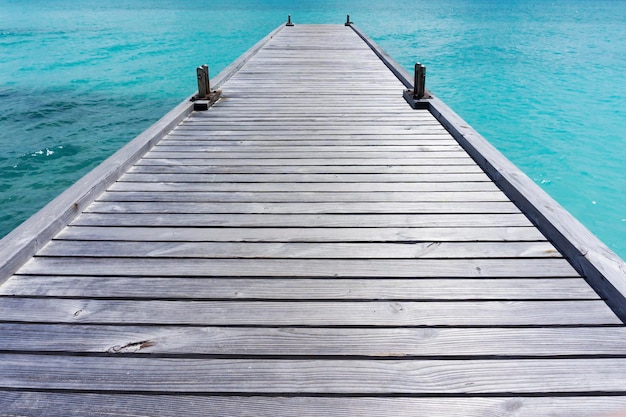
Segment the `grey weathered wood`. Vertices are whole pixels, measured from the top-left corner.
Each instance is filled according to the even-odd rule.
[[[330,96],[331,100],[328,100],[329,96],[316,98],[315,92],[306,96],[300,95],[293,95],[285,94],[281,97],[271,96],[257,96],[249,95],[246,98],[246,104],[253,106],[261,104],[267,104],[278,103],[279,107],[288,107],[293,103],[303,104],[297,108],[301,110],[309,108],[321,108],[317,105],[322,102],[328,103],[324,108],[328,109],[348,103],[352,109],[372,109],[385,108],[389,109],[388,105],[397,109],[406,110],[406,103],[398,101],[398,97],[397,93],[391,96],[377,94],[377,100],[365,100],[361,101],[355,100],[353,96],[347,95],[336,95]],[[232,108],[237,106],[236,100],[230,103],[227,101],[236,98],[229,95],[221,102],[226,107]],[[292,73],[292,75],[306,76],[307,72],[300,72],[299,69],[297,73]],[[338,72],[338,76],[346,76],[345,71],[344,73]],[[276,70],[278,67],[268,68],[268,71]],[[370,72],[364,72],[366,75]],[[290,73],[282,73],[282,75]]]
[[[391,204],[401,202],[509,202],[505,195],[499,191],[456,192],[452,191],[444,192],[435,191],[427,192],[410,192],[404,191],[386,192],[382,191],[374,192],[361,192],[347,191],[343,192],[299,191],[255,192],[237,191],[169,191],[176,189],[175,185],[169,185],[169,190],[157,191],[119,191],[109,190],[99,196],[99,201],[136,201],[205,202],[270,202],[277,203],[284,202],[309,203],[332,202],[338,203],[349,202],[387,202]]]
[[[386,243],[231,243],[221,242],[217,243],[129,242],[95,242],[69,241],[52,241],[38,252],[38,256],[107,257],[122,256],[127,257],[206,258],[243,258],[338,259],[369,259],[490,258],[529,258],[562,257],[549,242],[497,243],[485,242],[476,243],[456,242]]]
[[[541,300],[598,299],[597,294],[580,278],[532,278],[432,279],[428,278],[414,279],[328,279],[256,278],[252,279],[242,278],[170,278],[74,276],[18,275],[9,280],[0,289],[0,295],[17,296],[73,297],[90,298],[97,296],[101,298],[186,299],[220,299],[252,300],[257,299],[360,300]]]
[[[172,182],[148,183],[139,183],[119,181],[108,188],[113,191],[174,191],[197,192],[285,192],[333,192],[337,193],[350,192],[422,192],[455,192],[498,191],[497,187],[491,182],[445,182],[439,183],[417,182],[403,182],[381,183],[375,182],[341,183],[307,182],[299,183],[295,182],[273,183],[269,182],[259,183],[246,183]]]
[[[351,147],[360,146],[373,146],[377,148],[379,146],[385,146],[386,148],[416,146],[454,146],[457,144],[452,139],[437,135],[432,135],[434,138],[416,139],[379,139],[375,140],[369,139],[364,139],[360,141],[344,138],[335,137],[331,139],[324,139],[320,136],[318,139],[314,140],[303,138],[297,139],[293,136],[283,136],[279,137],[273,136],[269,138],[258,136],[244,136],[238,137],[233,135],[229,138],[216,139],[209,135],[175,135],[171,134],[167,137],[160,141],[160,145],[176,146],[180,147],[192,145],[197,146],[205,146],[209,145],[218,146],[233,146],[237,147],[250,146],[266,147],[271,146],[299,146],[306,150],[315,147],[325,147],[332,146],[331,150],[341,146]]]
[[[166,144],[154,146],[154,152],[170,152],[175,156],[179,152],[217,153],[216,157],[220,157],[222,153],[230,153],[242,151],[255,153],[270,152],[274,155],[277,153],[286,152],[312,153],[313,152],[374,152],[378,153],[395,152],[409,152],[413,153],[432,152],[450,152],[452,157],[462,149],[457,145],[429,145],[407,146],[362,146],[358,145],[354,146],[311,146],[307,147],[297,146],[282,146],[274,145],[270,147],[249,145],[244,147],[237,146],[194,145],[176,146]]]
[[[221,202],[217,203],[203,202],[119,202],[96,201],[88,206],[84,212],[93,213],[215,213],[295,214],[299,213],[336,214],[360,213],[364,214],[375,213],[418,214],[439,213],[519,213],[519,209],[511,202],[497,201],[482,202],[478,201],[448,202],[441,201],[435,202],[396,202],[392,204],[388,202],[332,202],[284,203],[268,202],[263,203],[245,202]]]
[[[209,79],[209,69],[207,65],[203,65],[197,68],[198,90],[198,97],[203,98],[207,97],[211,91]]]
[[[307,417],[337,415],[342,416],[358,415],[364,417],[377,417],[385,415],[399,415],[409,417],[474,417],[497,416],[534,417],[579,417],[619,415],[626,407],[626,396],[509,397],[443,397],[439,396],[414,398],[408,397],[385,398],[377,397],[326,397],[304,396],[295,397],[229,396],[204,396],[138,395],[128,396],[111,394],[28,392],[0,391],[0,402],[7,405],[1,416],[39,417],[44,414],[51,417],[85,416],[85,404],[89,404],[89,413],[93,416],[152,416],[151,410],[159,410],[158,415],[164,417],[178,417],[182,415],[204,416],[209,409],[212,416],[221,417],[243,416],[272,417]]]
[[[311,159],[299,158],[222,158],[218,159],[203,155],[198,154],[191,158],[180,158],[179,155],[175,158],[170,155],[163,157],[156,157],[145,155],[143,159],[137,162],[138,165],[185,165],[236,166],[246,165],[267,166],[280,166],[289,165],[312,166],[392,166],[413,166],[417,165],[428,166],[444,164],[449,165],[460,165],[465,166],[475,164],[470,157],[445,159],[437,159],[429,158],[427,153],[423,157],[399,159],[385,158],[347,159],[328,155],[324,158],[315,158]]]
[[[420,131],[415,129],[407,129],[406,127],[394,130],[365,128],[354,130],[347,129],[319,130],[312,132],[308,128],[304,131],[293,129],[284,130],[270,129],[266,129],[258,131],[250,130],[238,130],[234,128],[219,130],[205,131],[199,127],[195,129],[185,129],[182,125],[177,129],[170,132],[171,138],[184,137],[195,137],[200,139],[215,138],[229,139],[234,138],[243,138],[252,139],[261,138],[265,139],[274,138],[291,138],[298,137],[302,140],[307,140],[314,136],[322,138],[338,138],[343,139],[350,138],[354,138],[372,139],[378,137],[385,139],[392,137],[399,139],[422,139],[426,140],[430,139],[449,140],[453,137],[446,130],[432,129]],[[300,104],[292,103],[293,107]],[[271,103],[264,103],[264,105],[271,105]],[[337,112],[342,111],[338,107]]]
[[[128,172],[135,173],[165,173],[192,174],[196,173],[251,174],[293,174],[298,173],[309,174],[436,174],[483,173],[476,165],[447,165],[443,166],[437,165],[389,166],[369,166],[365,165],[355,166],[330,166],[324,165],[318,166],[304,165],[306,166],[292,165],[269,166],[241,165],[228,166],[216,165],[184,165],[180,164],[164,165],[134,165]]]
[[[116,258],[97,258],[79,259],[71,257],[37,257],[28,261],[19,271],[24,274],[115,275],[164,276],[217,276],[332,277],[516,277],[567,277],[575,276],[574,270],[565,260],[557,258],[503,259],[399,259],[391,260],[325,259],[321,260],[309,259],[290,260],[284,259],[191,259],[180,260],[153,258],[136,259]]]
[[[347,160],[358,159],[366,161],[369,159],[380,159],[391,158],[395,160],[400,159],[410,159],[422,157],[434,160],[439,160],[439,163],[446,163],[448,159],[460,159],[466,162],[468,158],[466,153],[461,151],[437,152],[439,151],[427,152],[418,152],[408,153],[400,151],[390,152],[392,151],[380,152],[374,151],[352,152],[337,152],[330,149],[328,151],[308,152],[304,150],[287,152],[261,153],[243,150],[239,151],[234,150],[229,152],[177,152],[173,153],[169,152],[161,152],[156,148],[146,154],[145,158],[152,159],[168,158],[191,159],[197,159],[202,157],[214,159],[305,159],[317,158],[320,159],[334,158]]]
[[[226,130],[241,131],[252,130],[257,131],[281,129],[287,132],[296,131],[314,132],[321,129],[326,130],[348,131],[352,132],[369,129],[380,130],[387,129],[391,131],[398,130],[404,130],[421,132],[432,131],[444,133],[445,131],[439,122],[435,121],[431,122],[424,122],[417,125],[404,124],[400,121],[389,122],[369,121],[370,122],[352,120],[348,122],[345,120],[333,123],[327,122],[322,123],[318,121],[312,120],[308,122],[298,121],[289,122],[281,120],[261,121],[257,121],[253,120],[249,121],[236,120],[220,121],[207,120],[206,122],[189,122],[178,127],[176,131],[180,131],[199,130],[204,132],[208,132]]]
[[[260,112],[256,109],[251,109],[244,115],[237,111],[225,111],[220,108],[220,112],[193,113],[186,120],[186,124],[214,124],[222,122],[263,123],[277,124],[284,120],[288,126],[292,124],[313,123],[320,123],[344,126],[349,122],[351,126],[355,122],[368,124],[372,123],[376,125],[387,124],[392,120],[397,123],[401,121],[411,126],[418,124],[421,126],[426,124],[433,125],[439,124],[436,118],[429,113],[415,113],[407,109],[403,111],[390,112],[389,110],[348,112],[344,110],[340,113],[316,110],[308,111],[281,111],[280,113]],[[175,134],[177,129],[173,129],[172,134]]]
[[[266,227],[248,228],[215,228],[177,227],[173,228],[163,227],[107,227],[71,226],[66,228],[57,235],[55,239],[83,240],[159,241],[198,242],[400,242],[449,241],[468,242],[491,241],[502,242],[525,241],[545,241],[545,237],[534,227],[495,227],[411,228],[334,228],[330,231],[324,228],[270,228]]]
[[[40,299],[11,297],[0,299],[0,310],[5,321],[36,323],[71,323],[116,324],[125,323],[131,316],[134,324],[183,325],[251,325],[274,326],[475,326],[573,325],[614,325],[622,324],[602,300],[555,301],[550,300],[532,301],[450,301],[446,302],[378,301],[365,302],[345,301],[201,301],[125,300]]]
[[[329,126],[370,126],[397,126],[406,124],[407,127],[426,126],[435,126],[441,128],[441,124],[431,115],[416,116],[408,112],[400,113],[393,116],[377,114],[344,115],[340,116],[327,114],[320,116],[316,116],[309,114],[296,114],[284,115],[278,114],[261,116],[252,114],[248,117],[234,113],[210,112],[204,115],[193,114],[187,119],[184,127],[191,126],[206,126],[210,125],[229,126],[234,125],[238,127],[254,124],[265,125],[279,125],[284,128],[295,126],[313,126],[319,123]]]
[[[48,324],[0,323],[0,338],[5,351],[55,352],[59,353],[164,354],[181,357],[192,355],[227,355],[306,356],[418,357],[500,357],[504,359],[512,357],[545,357],[626,355],[625,339],[626,332],[623,328],[605,327],[486,328],[270,328],[238,327],[120,326],[76,324]]]
[[[215,173],[203,174],[194,174],[190,173],[180,174],[150,174],[128,173],[119,178],[119,182],[172,182],[191,183],[195,182],[206,183],[242,183],[251,182],[255,183],[272,182],[287,183],[291,182],[298,183],[315,183],[319,182],[346,183],[367,183],[372,182],[395,183],[426,182],[442,183],[447,182],[461,183],[484,182],[490,182],[489,178],[483,173],[440,174],[219,174]]]
[[[146,392],[195,393],[219,392],[250,393],[422,394],[463,393],[479,394],[505,392],[512,393],[580,393],[585,391],[624,394],[626,375],[621,371],[626,365],[626,359],[486,360],[398,360],[375,361],[351,360],[268,360],[236,359],[194,359],[174,360],[167,358],[107,357],[78,357],[19,355],[3,355],[0,360],[6,364],[0,378],[0,386],[76,390],[124,391],[132,380],[132,389]],[[83,369],[91,369],[99,378],[84,374]]]
[[[310,104],[310,100],[299,100],[303,105],[296,107],[291,107],[287,104],[272,97],[266,97],[250,96],[248,101],[255,106],[248,107],[248,113],[252,115],[272,115],[285,116],[291,114],[310,116],[328,114],[332,116],[351,115],[360,116],[370,114],[378,115],[383,114],[404,114],[409,113],[420,119],[433,117],[427,109],[415,111],[407,107],[406,103],[393,98],[381,97],[375,101],[363,102],[353,101],[349,107],[340,105],[349,101],[351,97],[339,96],[332,97],[332,100],[328,100],[328,106],[320,107]],[[240,116],[236,110],[239,104],[226,98],[220,102],[220,111]],[[271,107],[258,105],[268,103],[276,104],[280,112],[274,114]],[[292,74],[282,73],[277,75],[281,77],[301,78],[301,74]],[[272,72],[267,71],[256,78],[262,82],[265,77]],[[252,76],[241,71],[239,77]],[[346,76],[345,72],[339,73],[339,77]],[[194,117],[203,117],[201,114]],[[331,74],[334,78],[337,74]],[[367,73],[362,75],[368,77]]]
[[[339,227],[474,227],[486,226],[521,227],[532,225],[523,215],[514,213],[492,214],[350,214],[343,215],[327,214],[292,214],[288,215],[272,214],[187,214],[175,213],[152,215],[154,214],[121,214],[83,213],[72,222],[73,225],[95,226],[151,226],[216,227],[324,227],[328,228]]]

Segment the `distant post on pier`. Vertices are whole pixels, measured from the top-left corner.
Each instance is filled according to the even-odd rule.
[[[207,64],[197,67],[198,89],[198,97],[201,98],[207,97],[211,91],[210,88],[209,73],[209,69]]]
[[[414,85],[413,98],[420,99],[424,97],[425,93],[426,67],[420,63],[416,63],[415,66]]]
[[[201,111],[208,110],[209,107],[218,100],[221,94],[221,90],[213,91],[211,90],[209,73],[209,68],[207,64],[197,67],[198,93],[190,99],[194,102],[194,110]]]

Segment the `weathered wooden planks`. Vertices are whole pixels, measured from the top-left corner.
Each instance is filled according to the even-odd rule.
[[[140,202],[142,201],[197,202],[291,202],[306,203],[329,202],[339,203],[350,202],[442,202],[511,202],[500,191],[480,191],[468,192],[442,191],[422,192],[400,191],[389,192],[385,191],[360,191],[331,192],[315,191],[291,191],[285,190],[273,192],[244,191],[176,191],[176,185],[169,185],[168,188],[157,191],[110,190],[100,195],[99,201],[115,201],[119,202],[128,201]]]
[[[286,183],[369,183],[378,182],[390,184],[399,183],[431,182],[438,183],[462,183],[470,188],[474,182],[490,182],[489,178],[483,173],[473,173],[451,174],[442,173],[432,174],[323,174],[289,174],[285,173],[279,174],[220,174],[216,173],[204,174],[187,173],[183,174],[160,174],[156,173],[146,174],[129,173],[124,175],[119,181],[126,182],[167,182],[190,183]],[[445,191],[446,186],[441,186],[440,191]]]
[[[93,193],[91,205],[81,201],[68,227],[36,244],[39,249],[0,289],[0,415],[248,415],[581,416],[626,409],[626,347],[623,323],[553,245],[496,185],[500,172],[478,168],[483,156],[464,152],[457,130],[466,125],[445,123],[437,109],[413,110],[402,100],[403,76],[379,50],[375,56],[366,37],[347,26],[297,26],[276,31],[221,75],[222,99],[206,112],[194,112],[147,151],[110,186]]]
[[[443,174],[482,173],[479,167],[471,164],[465,165],[416,165],[392,166],[376,165],[370,166],[364,165],[354,166],[332,165],[279,165],[275,166],[263,165],[193,165],[173,163],[168,165],[162,164],[149,165],[149,164],[136,165],[130,169],[128,173],[162,173],[185,174],[294,174],[298,173],[305,174],[418,174],[429,176]]]
[[[519,359],[505,360],[388,360],[377,361],[355,360],[320,360],[198,359],[183,359],[174,361],[168,358],[109,357],[77,357],[49,356],[42,358],[30,355],[0,355],[4,370],[0,377],[0,385],[21,388],[80,390],[87,384],[98,391],[181,393],[240,393],[291,394],[296,393],[321,394],[332,392],[339,394],[421,394],[425,395],[450,394],[481,394],[505,392],[514,394],[606,392],[624,394],[626,375],[621,371],[626,365],[626,359]],[[95,381],[84,369],[88,369],[99,377]]]
[[[570,277],[576,274],[567,261],[557,258],[469,259],[279,259],[236,259],[189,258],[184,260],[168,258],[130,258],[121,253],[119,258],[36,257],[28,261],[20,270],[21,274],[118,275],[122,274],[146,276],[184,276],[207,277],[229,276],[308,277],[391,277],[395,278],[412,277],[476,277]]]
[[[223,227],[367,227],[486,227],[493,226],[516,227],[531,226],[530,222],[521,214],[513,213],[491,214],[349,214],[342,215],[328,214],[293,214],[285,215],[263,214],[200,214],[170,213],[158,215],[144,214],[128,214],[122,213],[116,214],[84,213],[74,220],[73,225],[92,226],[96,225],[107,226],[144,226]]]
[[[473,160],[468,157],[463,157],[440,159],[435,159],[427,157],[418,157],[399,159],[377,157],[369,159],[345,159],[329,153],[319,158],[314,158],[310,159],[306,158],[291,157],[273,158],[244,158],[241,154],[239,158],[222,158],[218,159],[214,158],[210,155],[204,156],[200,154],[196,154],[189,158],[180,158],[178,154],[175,158],[169,155],[158,158],[154,158],[146,157],[137,163],[139,165],[189,165],[220,166],[240,166],[244,165],[265,166],[283,166],[287,165],[304,166],[414,166],[429,166],[443,164],[465,166],[474,164]]]
[[[514,357],[539,358],[545,357],[560,358],[578,356],[597,357],[622,356],[626,354],[624,339],[626,331],[622,328],[608,327],[585,327],[503,328],[301,328],[285,327],[277,328],[243,327],[120,326],[101,325],[8,323],[0,325],[0,338],[6,351],[53,352],[59,353],[124,354],[168,355],[181,357],[194,355],[235,356],[313,356],[319,358],[329,357],[416,358],[440,357],[449,359],[474,356],[484,359],[497,357],[503,360]]]
[[[109,201],[98,201],[91,204],[85,211],[91,213],[171,213],[175,211],[182,213],[208,213],[275,214],[341,214],[356,213],[365,214],[382,213],[394,214],[474,213],[494,214],[499,213],[518,213],[519,209],[511,202],[503,201],[464,201],[446,202],[442,201],[434,202],[405,202],[399,201],[392,204],[385,202],[303,202],[293,203],[285,202],[281,203],[275,202],[185,202],[157,201],[141,202]]]
[[[325,415],[376,417],[384,415],[400,415],[410,417],[474,417],[514,415],[518,417],[548,416],[553,417],[582,417],[611,415],[626,410],[626,400],[620,396],[512,397],[439,397],[435,402],[430,398],[353,396],[333,397],[308,396],[298,397],[274,396],[270,397],[256,396],[214,396],[128,395],[85,393],[61,393],[0,391],[0,402],[8,404],[4,415],[67,417],[85,415],[85,403],[89,403],[89,413],[93,416],[127,415],[138,416],[152,415],[149,410],[159,410],[159,416],[176,417],[183,415],[205,415],[209,409],[212,416],[228,417],[232,416],[285,417],[308,417]]]
[[[471,244],[456,242],[371,243],[271,243],[187,242],[183,243],[163,242],[98,242],[94,243],[81,241],[52,241],[39,252],[38,256],[105,257],[122,256],[127,257],[200,258],[265,258],[314,259],[430,259],[473,258],[556,258],[561,256],[549,242],[514,242],[505,244],[500,242],[479,242]]]
[[[14,295],[44,297],[123,298],[142,299],[148,294],[150,299],[243,300],[406,300],[414,301],[487,300],[569,300],[600,299],[584,281],[577,278],[480,278],[436,279],[432,278],[412,279],[377,279],[299,278],[184,278],[129,276],[80,276],[20,275],[9,280],[0,290],[1,295]]]
[[[490,241],[504,242],[527,241],[546,241],[535,227],[515,227],[511,228],[501,227],[460,227],[446,228],[442,227],[406,228],[333,228],[331,234],[327,228],[270,228],[266,227],[246,228],[235,228],[205,227],[201,228],[191,227],[127,227],[69,226],[57,235],[57,239],[84,241],[112,240],[129,241],[210,242],[378,242],[422,242],[426,241],[467,242]]]
[[[602,300],[558,301],[477,301],[421,302],[401,301],[385,302],[377,301],[365,302],[345,301],[339,302],[317,301],[197,301],[193,300],[179,301],[94,300],[5,298],[0,300],[0,309],[4,320],[43,323],[124,324],[130,316],[135,324],[167,325],[213,325],[236,326],[247,325],[270,326],[362,326],[369,327],[392,326],[501,326],[558,325],[612,325],[621,324]]]

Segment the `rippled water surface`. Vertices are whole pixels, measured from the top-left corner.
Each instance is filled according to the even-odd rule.
[[[0,4],[0,236],[3,236],[195,90],[194,67],[207,61],[214,75],[292,14],[295,23],[343,23],[346,14],[407,69],[417,60],[428,65],[428,86],[615,251],[626,258],[626,0],[497,1],[493,0],[401,0],[386,2],[368,0],[318,1],[278,0],[209,1],[189,0],[92,0],[74,1],[3,0]]]

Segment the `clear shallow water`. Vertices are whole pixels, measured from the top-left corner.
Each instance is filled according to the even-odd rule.
[[[626,0],[507,0],[397,0],[390,2],[367,0],[243,0],[239,1],[161,0],[88,0],[80,1],[4,0],[0,5],[0,237],[6,234],[195,90],[195,66],[207,62],[214,75],[291,15],[295,23],[344,23],[346,14],[407,69],[417,60],[428,66],[428,87],[466,120],[616,252],[626,259],[626,8]]]

